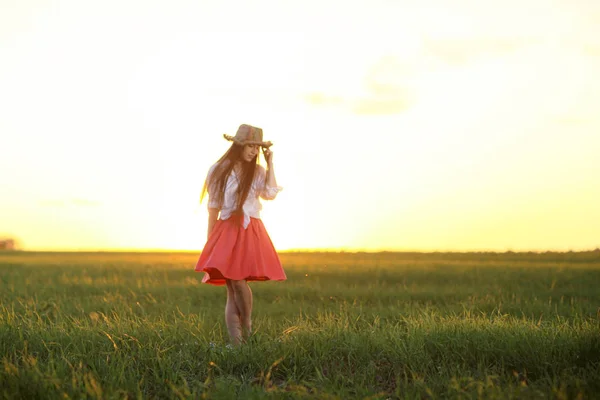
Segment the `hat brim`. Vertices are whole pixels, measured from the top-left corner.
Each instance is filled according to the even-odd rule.
[[[265,142],[249,141],[240,141],[238,140],[234,137],[230,135],[224,134],[224,138],[229,141],[232,141],[238,144],[243,145],[250,144],[254,144],[259,145],[259,146],[268,148],[272,146],[274,144],[270,141]]]

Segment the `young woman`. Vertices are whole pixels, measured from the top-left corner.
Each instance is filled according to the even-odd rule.
[[[276,182],[273,165],[273,152],[269,150],[272,142],[264,142],[262,129],[242,123],[234,137],[224,134],[225,139],[233,142],[228,150],[209,170],[201,196],[201,201],[208,192],[208,229],[207,240],[194,271],[205,273],[202,283],[227,286],[227,299],[225,309],[225,320],[232,344],[238,345],[252,334],[252,292],[247,281],[285,280],[286,276],[279,258],[268,234],[260,218],[261,203],[259,199],[272,200],[282,188]],[[267,169],[258,164],[258,157],[261,147],[267,164]]]

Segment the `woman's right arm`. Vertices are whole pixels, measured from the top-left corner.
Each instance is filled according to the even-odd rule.
[[[213,164],[209,169],[206,179],[206,185],[207,191],[209,198],[207,206],[208,212],[207,238],[209,238],[218,218],[218,215],[220,210],[216,201],[215,203],[213,188],[210,183],[212,175],[218,164]]]
[[[208,219],[208,223],[207,240],[208,240],[216,222],[218,218],[219,209],[215,208],[208,208],[208,215],[209,213]]]

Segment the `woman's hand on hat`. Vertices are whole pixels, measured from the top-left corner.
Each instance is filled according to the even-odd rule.
[[[273,152],[268,148],[264,147],[263,147],[263,154],[267,163],[268,166],[272,165]]]

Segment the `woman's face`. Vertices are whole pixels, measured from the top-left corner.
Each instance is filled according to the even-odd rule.
[[[241,155],[241,159],[244,161],[249,162],[253,160],[257,155],[260,149],[259,145],[253,144],[246,144],[248,145],[244,145],[244,148]]]

